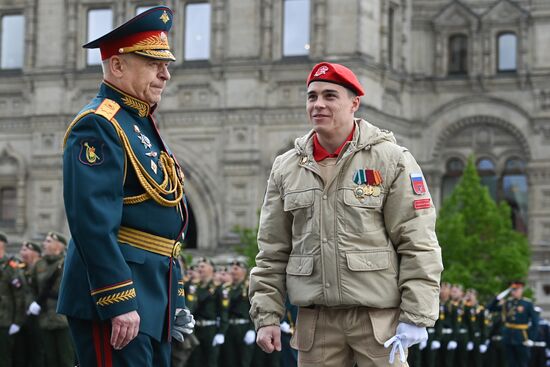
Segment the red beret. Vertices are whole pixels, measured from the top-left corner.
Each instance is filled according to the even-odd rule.
[[[351,70],[344,66],[339,64],[324,62],[322,62],[314,66],[307,79],[307,85],[314,81],[320,81],[334,83],[340,85],[349,89],[356,93],[359,96],[363,96],[365,93],[360,83],[355,75]]]

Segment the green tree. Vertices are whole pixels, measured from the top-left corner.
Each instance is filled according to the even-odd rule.
[[[445,200],[439,213],[436,230],[441,247],[445,270],[442,276],[443,281],[461,284],[478,290],[481,297],[487,299],[506,287],[510,280],[525,279],[530,265],[530,247],[526,237],[513,229],[510,208],[505,201],[497,205],[491,197],[487,188],[481,184],[472,156],[469,160],[461,180],[454,190],[450,197]]]
[[[234,227],[234,232],[238,234],[240,239],[240,245],[235,248],[236,252],[246,257],[247,264],[250,269],[256,265],[255,260],[256,256],[258,252],[257,237],[258,228],[245,228],[238,226]]]

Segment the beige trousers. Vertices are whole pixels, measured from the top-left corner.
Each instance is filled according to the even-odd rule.
[[[296,324],[296,329],[291,341],[291,346],[298,350],[298,366],[303,367],[352,367],[356,362],[358,367],[407,367],[408,363],[401,363],[397,353],[393,364],[389,364],[389,354],[392,347],[384,348],[383,343],[395,335],[396,328],[398,323],[399,309],[378,309],[362,307],[344,308],[336,308],[317,306],[313,308],[299,308]]]

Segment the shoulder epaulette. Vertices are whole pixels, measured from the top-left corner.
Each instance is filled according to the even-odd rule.
[[[108,99],[104,99],[98,107],[94,112],[94,113],[103,117],[110,121],[111,121],[116,114],[120,109],[120,105],[116,102],[112,100]]]

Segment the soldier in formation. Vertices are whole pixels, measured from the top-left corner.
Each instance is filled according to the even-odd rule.
[[[533,306],[533,302],[523,296],[524,282],[513,282],[508,289],[502,292],[486,307],[479,302],[476,290],[468,289],[464,293],[462,286],[455,284],[441,283],[439,317],[434,327],[428,329],[428,341],[419,345],[418,351],[409,354],[409,363],[411,367],[536,367],[546,366],[547,360],[546,349],[548,334],[539,336],[540,330],[545,330],[538,322],[540,312]]]

